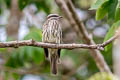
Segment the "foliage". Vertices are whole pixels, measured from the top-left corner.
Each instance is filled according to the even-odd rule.
[[[96,9],[97,9],[96,14],[96,20],[98,20],[103,19],[107,14],[108,18],[108,23],[110,20],[111,24],[112,22],[113,24],[106,35],[105,39],[104,37],[104,41],[105,41],[112,37],[115,33],[115,32],[120,25],[120,15],[119,17],[120,11],[120,1],[118,0],[97,0],[95,4],[93,4],[93,7],[92,5],[91,10]],[[107,52],[112,49],[112,43],[108,45],[105,47],[105,52]]]
[[[115,22],[119,20],[120,20],[120,15],[119,17],[120,12],[120,8],[119,6],[116,10],[115,17]]]
[[[48,1],[42,0],[19,0],[19,6],[20,10],[23,10],[27,5],[31,4],[35,4],[38,9],[38,10],[42,10],[46,12],[46,13],[50,13],[50,7],[48,3],[46,2]]]
[[[2,5],[0,5],[0,15],[2,12],[2,7],[1,9]],[[0,0],[0,4],[1,3],[3,2]]]
[[[42,68],[44,71],[42,72],[49,72],[49,63],[46,63],[44,57],[43,50],[42,48],[27,46],[23,47],[21,47],[17,49],[17,48],[11,52],[9,58],[7,55],[8,61],[7,59],[6,65],[7,67],[16,68],[26,67],[26,65],[37,65],[41,66],[41,63],[45,63]],[[83,77],[83,72],[81,74],[80,72],[73,74],[78,77],[78,76],[81,77],[82,80],[87,78],[88,76],[93,75],[93,76],[88,79],[89,80],[107,80],[112,80],[112,78],[116,78],[114,79],[117,80],[117,79],[114,75],[103,72],[104,73],[96,73],[96,72],[100,72],[99,71],[96,65],[95,61],[93,61],[93,60],[88,53],[89,53],[86,49],[85,51],[83,50],[77,51],[71,50],[73,51],[68,50],[64,49],[66,50],[62,50],[61,58],[66,58],[66,56],[72,59],[71,64],[74,62],[75,66],[80,67],[80,64],[82,64],[86,62],[88,62],[88,64],[85,70],[86,70],[85,74]],[[113,24],[110,28],[105,37],[104,40],[105,41],[111,38],[115,33],[115,32],[120,25],[120,1],[118,0],[97,0],[96,3],[91,6],[90,10],[96,9],[96,20],[100,20],[106,17],[109,23],[110,20]],[[51,0],[18,0],[19,8],[21,11],[27,6],[31,4],[35,4],[38,9],[38,11],[41,10],[45,11],[48,15],[51,11],[51,6],[50,4]],[[37,41],[41,41],[42,35],[42,33],[40,29],[32,28],[28,34],[24,37],[24,40],[33,39]],[[102,52],[106,61],[107,61],[107,65],[108,63],[111,69],[112,67],[112,43],[105,47],[105,51]],[[4,1],[6,4],[8,9],[10,8],[10,4],[11,0],[0,0],[0,4],[2,3],[1,1]],[[19,74],[15,73],[13,73],[12,76],[17,80],[19,80],[20,76]],[[5,80],[9,80],[9,77],[10,73],[6,71],[5,74]],[[2,52],[8,51],[6,50],[8,49],[3,49],[5,48],[1,49],[0,50]],[[1,4],[0,7],[0,12],[2,11],[1,8]],[[83,69],[79,71],[85,71]],[[92,74],[95,73],[97,74],[94,75]],[[87,54],[82,54],[82,53],[86,53]],[[54,6],[53,4],[52,6]],[[76,54],[73,54],[74,53]]]
[[[109,7],[110,4],[109,1],[105,1],[97,10],[96,15],[96,20],[101,20],[99,19],[105,18],[103,17],[107,14]]]
[[[90,10],[97,9],[101,6],[100,5],[105,1],[103,0],[98,0],[91,6]]]
[[[16,50],[11,53],[12,54],[10,58],[8,60],[6,64],[6,66],[14,67],[14,68],[22,66],[24,66],[24,63],[27,62],[33,61],[34,62],[37,64],[40,64],[40,62],[44,61],[44,57],[43,50],[42,48],[34,47],[28,46],[30,47],[22,47],[18,49],[14,49]],[[26,35],[24,39],[26,40],[31,39],[33,39],[37,41],[41,41],[42,36],[41,33],[42,33],[41,30],[37,29],[32,29],[32,31],[31,31]]]
[[[103,19],[104,17],[107,16],[106,18],[107,18],[108,23],[111,25],[110,29],[108,31],[104,39],[104,43],[106,41],[109,39],[113,36],[115,35],[116,30],[120,27],[120,15],[119,14],[120,14],[120,1],[119,0],[97,0],[96,3],[91,6],[90,10],[96,9],[97,11],[96,11],[96,20],[100,20]],[[105,51],[102,51],[102,52],[107,63],[112,70],[112,43],[111,43],[105,47]],[[100,75],[106,75],[106,73],[102,73],[102,74],[101,73],[98,73],[97,74],[89,79],[89,80],[99,80],[99,79],[96,79],[98,75],[99,76],[98,78],[100,77],[100,80],[101,80],[102,77],[100,77]],[[106,78],[105,79],[102,79],[102,80],[107,80]],[[109,80],[113,80],[113,79],[109,79]],[[92,70],[90,69],[90,70]],[[95,68],[94,69],[95,69]],[[96,71],[96,70],[95,70]]]
[[[38,9],[39,10],[37,11],[42,10],[46,13],[49,14],[50,12],[51,7],[50,3],[48,5],[48,2],[50,2],[49,0],[48,1],[44,0],[18,0],[19,9],[22,10],[27,6],[31,4],[35,4]],[[6,4],[7,8],[10,8],[11,4],[11,0],[0,0],[0,14],[2,11],[1,5],[3,4],[3,2]]]
[[[97,73],[89,78],[88,80],[119,80],[115,75],[104,72],[99,73],[101,72]]]
[[[111,38],[113,35],[114,37],[115,32],[118,28],[119,26],[120,28],[120,20],[118,21],[112,25],[112,26],[107,33],[105,39],[104,37],[104,42]],[[105,47],[105,51],[107,51],[111,49],[112,47],[112,43],[111,43]]]
[[[115,17],[117,12],[117,15],[119,11],[115,9],[120,7],[119,6],[118,0],[97,0],[95,4],[91,7],[91,10],[96,9],[97,9],[96,16],[96,20],[99,20],[105,18],[103,17],[107,15],[108,16],[108,20],[112,20],[115,21],[117,17]]]

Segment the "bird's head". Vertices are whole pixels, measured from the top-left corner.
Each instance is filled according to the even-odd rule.
[[[49,14],[47,17],[47,19],[55,19],[59,20],[60,19],[64,17],[57,15],[59,14]]]

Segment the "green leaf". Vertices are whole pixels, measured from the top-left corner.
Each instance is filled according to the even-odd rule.
[[[2,2],[1,0],[0,1],[0,15],[2,12],[2,4],[1,6]]]
[[[20,55],[18,51],[14,50],[12,54],[6,63],[6,66],[10,67],[15,68],[22,66],[23,66],[24,62],[21,58],[20,60],[19,54]]]
[[[44,60],[44,56],[43,51],[42,49],[37,47],[33,47],[29,46],[30,47],[24,47],[24,51],[21,52],[24,52],[24,59],[28,61],[32,60],[37,64],[39,64],[41,60],[42,62]],[[25,40],[32,39],[37,41],[41,41],[42,37],[42,31],[39,29],[32,28],[29,34],[25,36],[24,40],[25,38]]]
[[[114,20],[116,8],[118,3],[118,0],[109,0],[110,5],[109,6],[108,15],[108,19]]]
[[[28,33],[30,34],[27,34],[24,38],[24,40],[32,39],[37,41],[41,41],[42,39],[42,31],[39,29],[30,29],[32,30]]]
[[[119,80],[115,75],[107,73],[108,72],[101,72],[97,73],[89,78],[88,80]]]
[[[4,73],[4,80],[9,80],[9,76],[10,78],[9,74],[9,73],[10,72],[6,71]]]
[[[105,0],[97,0],[91,7],[89,10],[91,10],[98,9],[104,1]]]
[[[11,67],[16,68],[17,64],[16,66],[16,56],[17,56],[16,52],[13,52],[13,53],[6,63],[5,65]]]
[[[32,46],[27,46],[25,49],[25,53],[27,56],[28,60],[31,60],[32,58],[32,54],[34,53],[33,49],[34,50]]]
[[[112,26],[109,30],[104,39],[104,42],[111,38],[115,33],[115,32],[118,28],[119,26],[120,28],[120,20],[118,21],[112,25]],[[112,49],[112,43],[108,44],[105,48],[105,51],[107,51],[111,49]]]
[[[31,4],[35,4],[38,9],[38,11],[41,10],[45,11],[47,14],[50,13],[50,2],[48,5],[46,0],[19,0],[19,6],[20,10],[23,10],[26,6]]]
[[[12,75],[14,79],[15,80],[20,80],[20,75],[16,73],[12,73]]]
[[[19,0],[18,3],[20,11],[21,10],[22,10],[28,5],[30,0]]]
[[[2,13],[1,6],[0,8],[0,15]]]
[[[11,0],[4,0],[6,4],[7,8],[10,8],[11,4]]]
[[[8,60],[6,64],[6,66],[12,67],[15,68],[19,67],[24,66],[24,63],[27,62],[31,62],[32,61],[36,63],[36,64],[40,64],[40,62],[44,60],[44,56],[43,51],[41,48],[29,46],[24,46],[26,47],[22,47],[15,50],[10,54],[12,54]],[[42,31],[40,29],[32,28],[30,32],[24,37],[25,40],[32,39],[36,40],[37,41],[41,41],[42,37]]]
[[[40,64],[41,61],[44,61],[44,58],[43,49],[39,48],[34,48],[34,53],[32,55],[33,60],[36,64]]]
[[[104,18],[104,16],[108,13],[109,5],[110,5],[109,1],[105,1],[98,9],[96,13],[96,20],[100,20],[100,19]]]
[[[120,7],[118,7],[115,14],[115,21],[116,23],[119,19],[120,21]]]
[[[2,52],[6,52],[8,50],[5,48],[0,48],[1,53]]]
[[[60,56],[62,57],[66,54],[67,50],[63,49],[61,49],[61,55]]]
[[[113,68],[112,65],[113,65],[112,52],[112,45],[111,43],[109,50],[105,51],[106,50],[100,52],[103,54],[105,60],[109,66],[111,70]]]
[[[43,0],[42,1],[38,1],[40,2],[36,1],[35,4],[38,9],[38,10],[42,10],[48,14],[50,13],[50,4],[51,3],[47,4],[47,1]]]

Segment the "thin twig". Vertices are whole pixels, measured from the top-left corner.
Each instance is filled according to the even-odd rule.
[[[115,35],[111,38],[105,42],[101,44],[100,45],[99,43],[100,47],[104,47],[110,43],[114,40],[118,38],[120,35],[116,35],[118,34]]]

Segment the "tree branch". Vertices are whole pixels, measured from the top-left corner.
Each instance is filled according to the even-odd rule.
[[[115,35],[105,42],[101,44],[98,44],[103,47],[104,47],[110,43],[114,40],[118,38],[120,35],[120,34],[115,34]]]
[[[2,42],[0,42],[0,48],[14,47],[15,48],[23,46],[29,46],[40,47],[44,48],[42,47],[47,48],[56,48],[69,49],[82,48],[89,49],[93,49],[104,50],[105,45],[106,46],[118,37],[119,36],[114,36],[105,42],[101,44],[94,45],[80,44],[74,44],[76,43],[70,44],[54,44],[48,43],[38,42],[31,39],[31,40],[17,41]]]
[[[86,28],[85,29],[85,24],[84,26],[83,22],[80,21],[79,17],[76,12],[75,8],[71,1],[72,0],[55,0],[57,4],[63,12],[69,21],[69,22],[74,30],[75,30],[77,35],[83,39],[85,43],[87,43],[89,45],[95,45],[95,43],[91,37],[89,35]],[[104,59],[104,58],[100,52],[99,50],[91,49],[90,52],[91,50],[91,55],[95,61],[97,66],[100,70],[101,71],[105,71],[111,73],[111,72],[105,60]]]

